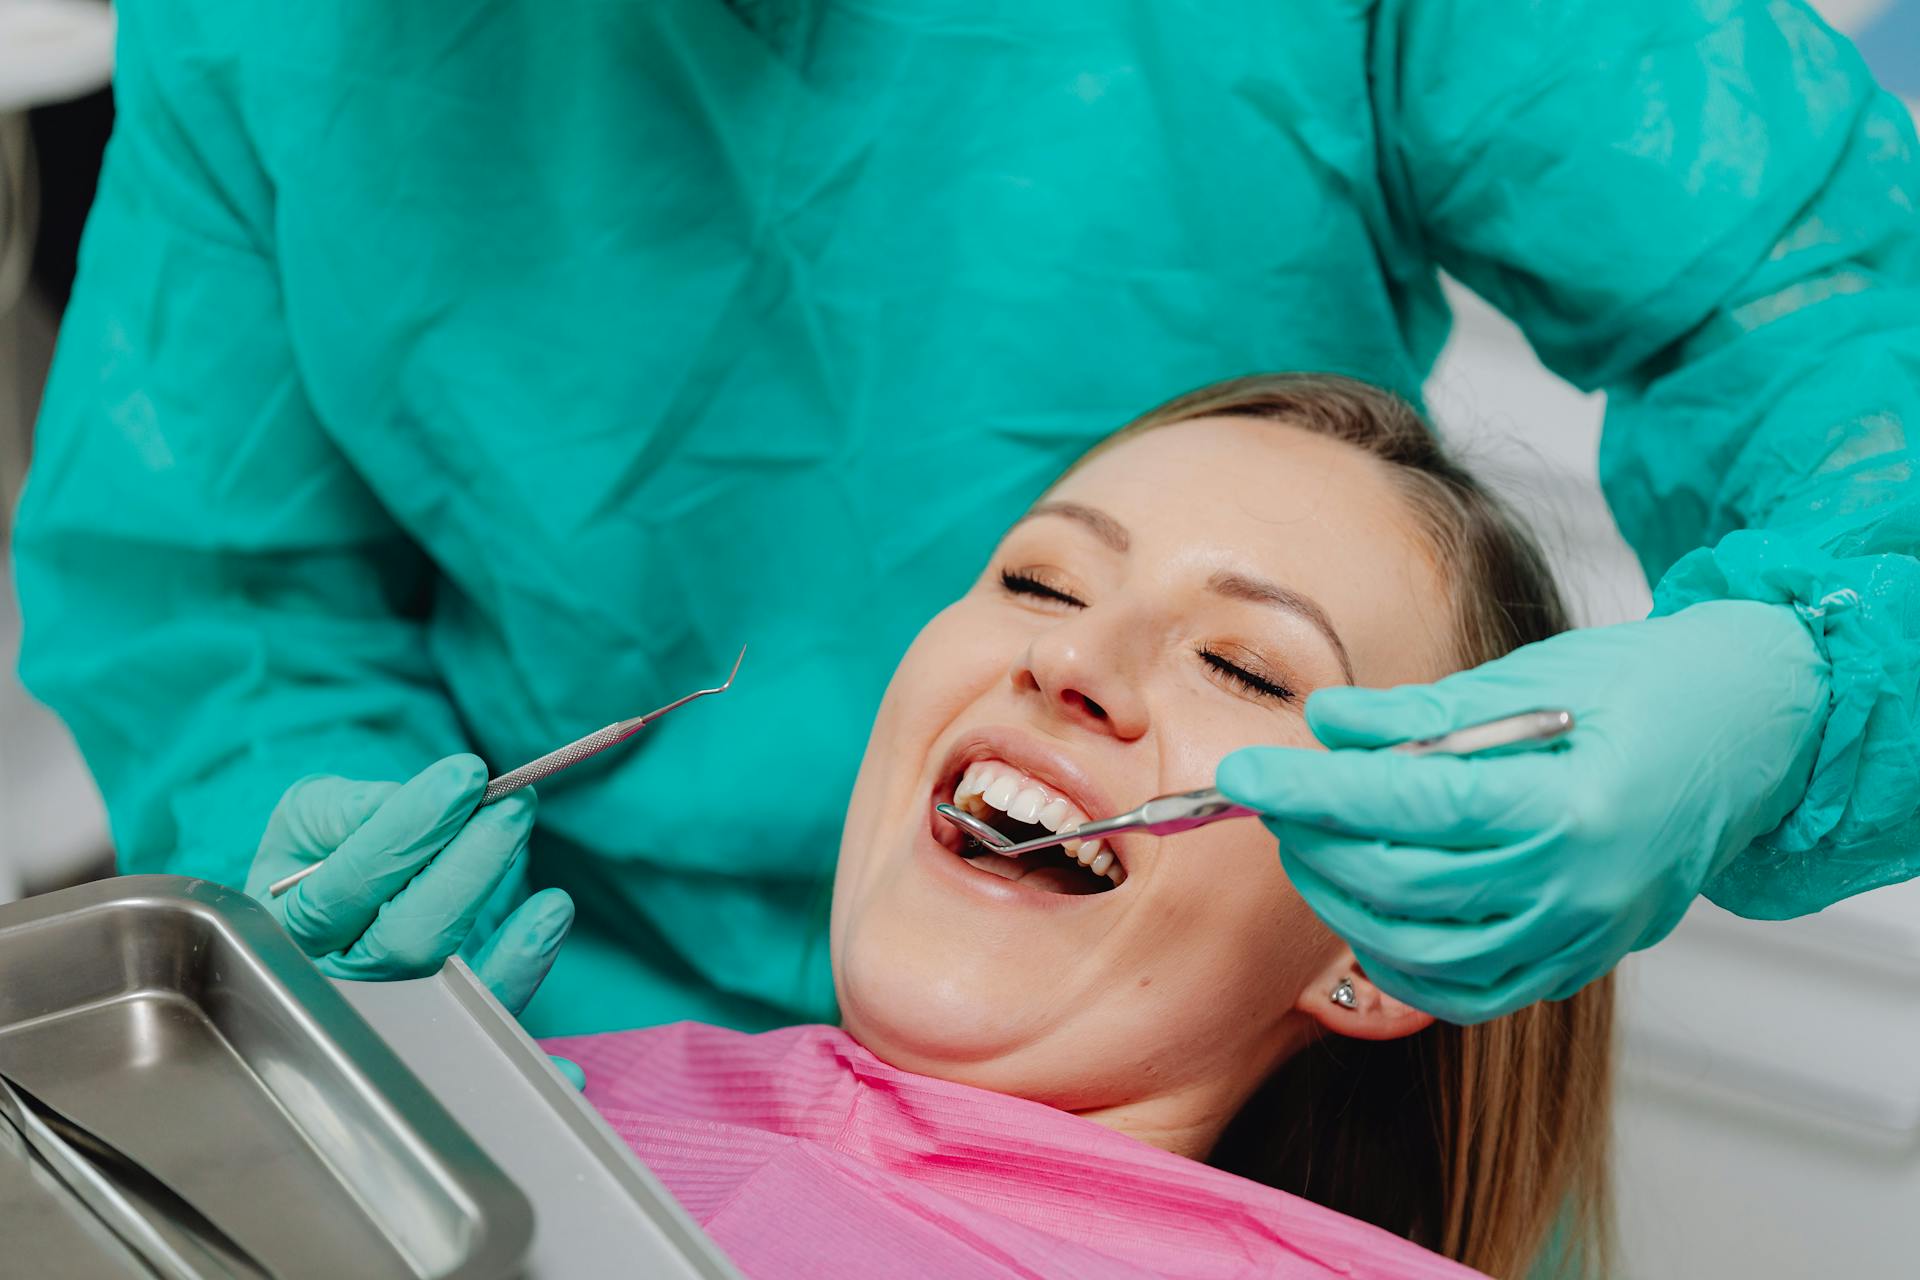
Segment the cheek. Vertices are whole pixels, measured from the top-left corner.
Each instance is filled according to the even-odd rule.
[[[963,713],[998,687],[1011,660],[1005,645],[995,644],[980,616],[983,611],[969,598],[964,598],[932,618],[903,656],[881,701],[849,803],[837,876],[842,883],[856,881],[886,842],[880,838],[888,825],[902,819],[901,806],[917,794],[938,761],[932,758],[936,744]]]
[[[1306,983],[1330,961],[1341,944],[1305,903],[1284,874],[1275,838],[1254,818],[1232,820],[1163,840],[1153,869],[1157,944],[1144,948],[1168,980],[1169,994],[1198,1001],[1218,1017],[1231,1008],[1237,1015],[1270,1022],[1284,1016]],[[1169,781],[1184,786],[1207,786],[1218,761],[1236,748],[1252,744],[1314,748],[1318,745],[1298,714],[1276,715],[1256,707],[1257,719],[1231,704],[1198,708],[1185,718],[1186,725],[1200,731],[1167,746]]]
[[[1305,965],[1322,963],[1325,947],[1333,938],[1293,888],[1280,863],[1276,838],[1254,818],[1239,818],[1163,841],[1153,871],[1162,876],[1167,903],[1162,952],[1175,966],[1197,958],[1209,981],[1221,981],[1232,992],[1263,988],[1286,996],[1285,983]],[[1220,759],[1245,746],[1321,749],[1301,714],[1211,696],[1194,700],[1178,719],[1182,733],[1162,743],[1164,774],[1168,790],[1209,787]]]
[[[1187,968],[1191,980],[1211,985],[1217,999],[1252,1008],[1271,1008],[1276,1016],[1288,1008],[1304,982],[1329,959],[1338,942],[1296,892],[1283,872],[1274,839],[1253,820],[1236,820],[1210,832],[1197,832],[1175,838],[1193,843],[1169,850],[1179,861],[1164,867],[1169,883],[1154,886],[1163,906],[1168,942],[1162,961],[1172,968]]]

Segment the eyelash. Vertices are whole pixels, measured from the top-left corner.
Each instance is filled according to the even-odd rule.
[[[1247,670],[1208,647],[1202,646],[1195,651],[1202,662],[1222,678],[1253,694],[1286,702],[1295,701],[1295,694],[1288,687],[1268,680]],[[1085,601],[1044,582],[1029,573],[1012,570],[1001,570],[1000,579],[1003,588],[1011,594],[1035,597],[1076,607],[1085,607]]]
[[[1295,701],[1295,694],[1288,687],[1268,680],[1241,667],[1209,648],[1203,646],[1195,651],[1203,662],[1225,679],[1252,693],[1284,702]]]
[[[1002,570],[1000,577],[1003,588],[1013,594],[1034,596],[1078,607],[1085,607],[1085,601],[1046,583],[1026,572],[1010,570]]]

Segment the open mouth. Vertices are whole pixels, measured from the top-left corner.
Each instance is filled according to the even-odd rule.
[[[1077,827],[1090,820],[1073,801],[1014,766],[994,758],[970,763],[935,794],[935,803],[949,802],[995,829],[1017,843]],[[1110,891],[1126,881],[1126,872],[1115,851],[1101,839],[1069,840],[1013,858],[992,851],[957,827],[936,815],[932,820],[940,843],[981,870],[1051,893],[1080,896]]]

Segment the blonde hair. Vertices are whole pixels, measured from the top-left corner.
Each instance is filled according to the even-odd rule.
[[[1568,1274],[1604,1273],[1610,1249],[1609,1157],[1613,984],[1608,976],[1563,1001],[1538,1003],[1478,1026],[1438,1024],[1402,1040],[1375,1043],[1325,1036],[1285,1064],[1237,1116],[1213,1154],[1212,1163],[1358,1216],[1495,1276],[1520,1276],[1551,1247]],[[1453,595],[1455,663],[1465,669],[1568,628],[1566,612],[1543,555],[1509,512],[1444,452],[1433,431],[1409,403],[1365,382],[1330,374],[1278,374],[1236,379],[1199,389],[1154,409],[1095,447],[1087,459],[1145,431],[1206,416],[1268,419],[1350,444],[1388,466]]]

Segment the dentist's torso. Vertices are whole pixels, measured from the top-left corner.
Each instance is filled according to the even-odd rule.
[[[670,719],[613,764],[544,787],[533,877],[574,889],[583,923],[530,1016],[536,1028],[580,1030],[686,1017],[743,1023],[825,1015],[824,895],[846,794],[879,692],[912,633],[977,574],[997,534],[1071,458],[1139,411],[1208,380],[1256,370],[1329,367],[1414,389],[1444,330],[1429,272],[1398,239],[1385,205],[1369,90],[1367,4],[1024,4],[430,3],[319,6],[268,24],[246,101],[261,158],[275,185],[275,247],[300,376],[326,431],[440,572],[430,632],[439,671],[480,755],[501,768],[719,677],[740,642],[753,644],[735,692]]]

